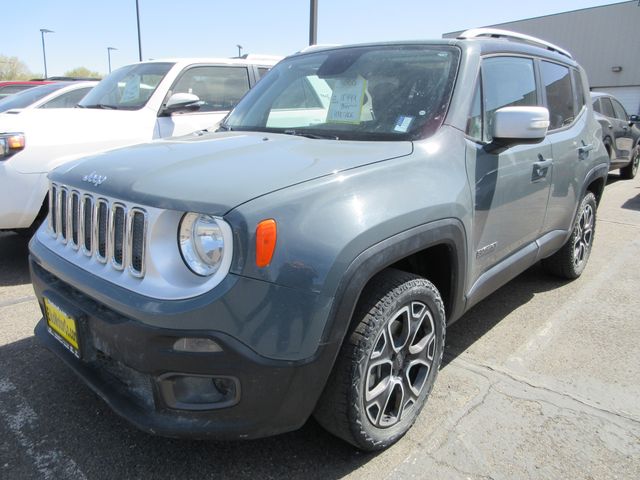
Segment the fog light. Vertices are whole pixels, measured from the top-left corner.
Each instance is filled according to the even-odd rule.
[[[197,375],[166,374],[160,378],[160,388],[166,404],[171,408],[190,410],[207,410],[228,407],[238,403],[240,394],[240,385],[238,379],[233,377],[220,377]]]
[[[207,338],[198,338],[196,337],[192,338],[187,337],[176,340],[172,348],[177,351],[188,352],[202,352],[206,353],[221,352],[222,348],[214,341]]]

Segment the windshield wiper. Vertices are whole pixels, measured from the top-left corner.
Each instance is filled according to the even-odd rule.
[[[219,124],[219,125],[216,131],[218,132],[221,131],[232,131],[233,129],[232,127],[225,124]]]
[[[110,110],[118,110],[118,107],[113,105],[98,103],[99,104],[83,105],[76,105],[80,108],[105,109]]]
[[[302,130],[287,129],[282,132],[284,134],[298,136],[302,136],[307,138],[316,139],[322,139],[339,140],[339,137],[335,135],[323,134],[325,135],[313,133]]]

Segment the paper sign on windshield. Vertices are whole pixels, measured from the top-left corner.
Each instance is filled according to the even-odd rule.
[[[135,75],[128,79],[123,92],[122,93],[120,101],[121,103],[125,103],[135,101],[139,99],[140,93],[140,77],[137,75]]]
[[[356,124],[360,123],[367,82],[363,77],[359,76],[351,79],[338,79],[334,85],[326,121],[328,123],[343,123]]]

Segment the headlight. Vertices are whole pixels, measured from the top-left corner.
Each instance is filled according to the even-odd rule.
[[[26,143],[24,134],[20,133],[5,133],[0,135],[0,160],[4,160],[9,157],[21,150],[24,149]]]
[[[225,257],[225,244],[223,230],[217,218],[208,215],[193,213],[186,213],[181,221],[179,231],[179,239],[180,251],[187,266],[196,274],[202,276],[210,276],[215,274],[222,264]]]

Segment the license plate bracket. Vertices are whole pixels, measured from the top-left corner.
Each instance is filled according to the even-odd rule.
[[[80,359],[80,342],[78,330],[78,323],[75,317],[68,314],[65,310],[48,298],[44,296],[45,316],[47,324],[47,329],[51,335],[55,338],[76,357]]]

